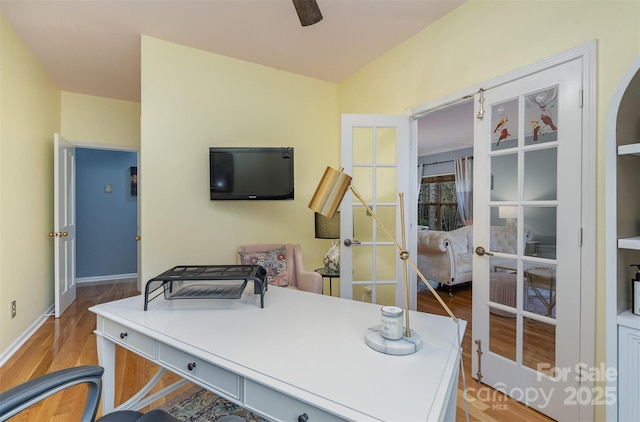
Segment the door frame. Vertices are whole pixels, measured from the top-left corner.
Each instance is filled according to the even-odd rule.
[[[583,84],[582,101],[583,116],[582,125],[582,189],[581,193],[582,233],[580,307],[580,363],[590,368],[595,367],[595,342],[596,320],[594,310],[596,303],[596,136],[596,105],[596,68],[597,41],[592,41],[500,76],[475,85],[442,98],[427,103],[410,110],[410,118],[414,121],[427,114],[467,100],[480,90],[488,90],[572,60],[582,59],[583,67],[582,80]],[[581,419],[592,420],[594,415],[594,406],[581,406],[580,413]],[[417,195],[411,195],[408,199],[410,209],[417,209]],[[413,166],[417,168],[417,146],[411,150]],[[411,248],[415,247],[416,238],[410,238]],[[413,137],[417,141],[417,135]]]
[[[114,144],[96,143],[77,141],[68,140],[75,148],[94,149],[108,151],[136,152],[136,157],[138,172],[140,174],[140,146],[131,146]],[[142,282],[141,277],[141,242],[137,241],[137,264],[138,268],[137,277],[137,286],[139,291],[141,291]],[[138,178],[138,190],[136,198],[137,204],[136,203],[137,213],[137,226],[138,224],[137,232],[139,237],[141,224],[140,215],[141,217],[140,208],[140,181]],[[73,182],[75,186],[75,174]]]

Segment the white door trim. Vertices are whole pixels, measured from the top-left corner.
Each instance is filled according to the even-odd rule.
[[[137,160],[138,174],[140,174],[140,147],[136,146],[102,143],[94,143],[83,141],[66,140],[76,148],[93,149],[112,151],[135,152],[137,153]],[[138,290],[142,292],[141,267],[141,241],[137,241],[137,256],[138,268],[137,279]],[[141,230],[141,222],[140,191],[141,193],[140,184],[140,180],[138,180],[137,211],[138,230],[137,231],[138,236],[140,236]],[[75,180],[73,182],[75,186]]]
[[[620,81],[609,103],[606,120],[605,139],[605,204],[612,204],[605,209],[605,246],[606,252],[605,265],[606,271],[605,278],[606,282],[605,287],[607,292],[606,301],[606,367],[618,370],[618,328],[617,317],[619,312],[617,295],[618,285],[617,205],[617,136],[616,132],[617,126],[617,117],[622,99],[629,85],[640,68],[640,57],[634,61]],[[618,405],[614,406],[607,406],[606,415],[606,420],[618,420]],[[617,390],[618,386],[617,379],[607,379],[607,388]]]
[[[583,76],[582,167],[582,202],[581,207],[583,226],[581,271],[582,277],[580,295],[581,300],[580,315],[580,362],[590,368],[595,367],[595,336],[596,322],[594,309],[596,304],[596,135],[596,123],[597,119],[596,108],[596,65],[597,41],[592,41],[556,55],[449,95],[414,108],[409,111],[412,119],[416,119],[424,115],[452,104],[462,99],[471,96],[481,89],[490,89],[575,59],[583,59]],[[592,420],[594,415],[594,406],[581,406],[580,413],[580,420]],[[417,196],[411,195],[409,209],[417,209]],[[411,162],[417,164],[417,151],[412,150]]]

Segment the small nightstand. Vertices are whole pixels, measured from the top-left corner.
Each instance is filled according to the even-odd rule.
[[[525,255],[530,256],[539,256],[540,252],[540,242],[538,241],[528,241],[527,243],[526,241],[525,251]]]
[[[314,270],[316,272],[322,275],[323,278],[329,278],[330,295],[332,296],[332,282],[333,278],[340,278],[340,272],[338,271],[334,271],[327,269],[323,267],[324,268],[318,268]],[[324,293],[324,288],[323,290],[323,295]]]

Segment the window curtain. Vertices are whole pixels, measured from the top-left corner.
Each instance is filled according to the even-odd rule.
[[[465,225],[472,225],[473,221],[473,178],[473,157],[466,157],[464,158],[455,158],[455,179],[457,200],[460,216]]]

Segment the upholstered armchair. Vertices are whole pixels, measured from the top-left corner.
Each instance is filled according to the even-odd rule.
[[[238,263],[242,264],[261,265],[267,269],[267,278],[270,285],[285,287],[316,293],[322,294],[322,276],[318,273],[311,271],[305,271],[303,262],[303,258],[300,244],[256,244],[254,245],[244,245],[238,247]]]

